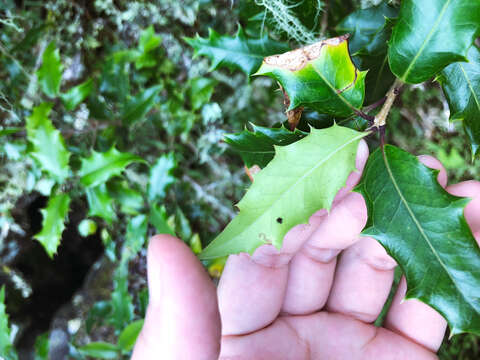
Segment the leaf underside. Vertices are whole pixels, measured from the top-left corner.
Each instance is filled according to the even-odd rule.
[[[451,195],[442,188],[436,179],[438,171],[430,169],[420,163],[416,157],[394,146],[386,145],[383,152],[379,149],[371,155],[366,165],[362,179],[356,190],[364,196],[368,210],[368,223],[363,235],[372,237],[379,241],[402,268],[407,280],[408,289],[406,299],[415,298],[431,306],[446,318],[451,328],[452,335],[464,332],[480,333],[480,250],[463,215],[464,208],[469,200]]]
[[[282,87],[288,96],[290,101],[289,111],[304,106],[322,113],[337,116],[348,116],[362,106],[364,100],[366,71],[358,71],[352,62],[348,51],[347,36],[343,36],[326,40],[279,55],[267,57],[258,71],[255,75],[265,75],[274,78]]]
[[[424,82],[438,73],[446,66],[453,62],[464,61],[468,50],[472,44],[479,31],[480,17],[480,0],[402,0],[398,21],[393,30],[388,53],[390,67],[393,72],[401,81],[414,84]]]
[[[200,258],[209,259],[241,252],[253,253],[256,248],[268,242],[280,249],[285,235],[293,226],[307,222],[312,214],[320,209],[329,209],[336,193],[344,185],[348,175],[355,170],[355,159],[359,140],[368,134],[335,125],[329,128],[320,130],[312,129],[308,136],[290,145],[275,148],[275,157],[265,168],[256,175],[253,184],[238,205],[240,212],[218,237],[200,254]]]

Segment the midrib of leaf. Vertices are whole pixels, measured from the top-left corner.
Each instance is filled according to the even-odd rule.
[[[420,223],[417,219],[414,213],[411,209],[396,181],[396,180],[392,172],[384,149],[382,149],[382,153],[385,165],[390,178],[402,202],[406,208],[410,216],[414,222],[422,236],[430,248],[432,252],[437,259],[440,264],[447,274],[458,291],[468,304],[476,311],[476,308],[463,293],[460,289],[455,280],[451,275],[446,266],[443,262],[434,248]]]
[[[333,151],[329,154],[316,165],[302,176],[293,184],[280,194],[274,202],[270,204],[266,211],[264,211],[262,215],[257,217],[257,220],[251,223],[250,222],[250,226],[254,225],[261,219],[262,219],[266,212],[268,212],[274,205],[280,201],[287,192],[291,191],[291,189],[298,185],[298,183],[307,177],[313,172],[315,171],[332,157],[344,148],[349,145],[353,142],[362,138],[367,134],[363,133],[351,139],[347,142]],[[241,234],[247,231],[247,227],[243,232],[239,233]]]
[[[95,174],[101,173],[102,172],[106,169],[112,166],[116,166],[120,167],[121,164],[126,160],[134,160],[135,158],[134,156],[130,156],[127,158],[117,159],[114,161],[97,168],[94,170],[82,176],[85,177],[89,177]]]
[[[464,76],[469,88],[474,98],[476,104],[479,111],[480,113],[480,102],[475,92],[472,84],[463,66],[460,63],[458,64]]]
[[[427,44],[430,40],[440,23],[443,18],[445,12],[451,2],[451,0],[447,0],[447,1],[442,8],[442,9],[437,20],[427,36],[422,44],[422,45],[412,61],[407,68],[407,69],[404,74],[400,79],[404,82],[405,82],[408,75],[414,65],[420,56],[423,52]]]

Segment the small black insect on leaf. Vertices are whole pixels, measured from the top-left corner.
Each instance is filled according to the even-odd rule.
[[[283,223],[283,219],[280,217],[279,217],[276,219],[277,223],[282,224]]]

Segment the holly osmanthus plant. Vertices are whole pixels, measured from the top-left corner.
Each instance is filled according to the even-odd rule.
[[[416,298],[431,306],[444,316],[450,325],[451,335],[466,332],[480,334],[480,249],[464,217],[464,208],[470,200],[450,195],[437,181],[438,171],[426,167],[413,155],[384,141],[384,133],[388,126],[388,114],[401,87],[408,91],[407,84],[418,84],[433,78],[441,84],[449,105],[452,120],[462,120],[470,144],[473,160],[478,153],[480,141],[480,53],[475,41],[480,33],[480,0],[402,0],[398,9],[384,2],[377,6],[352,13],[335,26],[339,36],[278,54],[279,44],[267,38],[249,39],[241,28],[235,37],[222,36],[212,31],[208,39],[198,37],[187,39],[198,54],[212,58],[213,68],[220,66],[239,69],[249,75],[268,76],[277,81],[284,95],[287,121],[280,126],[269,128],[252,125],[252,130],[226,135],[226,142],[239,152],[248,169],[256,165],[261,168],[243,199],[238,203],[239,213],[221,233],[200,253],[200,259],[210,259],[241,252],[253,253],[262,244],[272,244],[280,249],[285,234],[295,225],[308,223],[309,216],[320,209],[330,209],[335,196],[355,167],[356,152],[361,139],[379,132],[380,146],[371,153],[359,184],[354,190],[363,195],[368,211],[367,225],[361,234],[377,239],[401,267],[408,284],[407,298]],[[330,120],[330,126],[310,120],[315,117]]]

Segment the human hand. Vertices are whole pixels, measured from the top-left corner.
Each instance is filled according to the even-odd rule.
[[[280,253],[270,245],[261,246],[252,256],[242,254],[229,256],[218,289],[218,305],[216,290],[202,266],[184,243],[168,235],[155,236],[150,242],[148,253],[148,274],[150,301],[144,327],[135,347],[133,359],[218,359],[306,359],[433,359],[443,339],[447,323],[435,310],[417,300],[402,301],[406,291],[406,279],[402,279],[386,317],[384,328],[378,328],[372,325],[380,313],[391,289],[396,263],[374,239],[358,237],[368,218],[362,195],[348,192],[358,181],[368,155],[366,145],[362,141],[357,158],[357,167],[360,171],[350,175],[346,187],[338,193],[330,214],[320,211],[312,216],[309,225],[296,226],[286,236]],[[447,187],[447,191],[455,195],[474,198],[465,208],[465,216],[478,240],[480,236],[480,210],[480,182],[470,181]],[[440,170],[438,180],[445,188],[447,179],[445,170],[437,160],[421,155],[420,160],[426,165]]]

